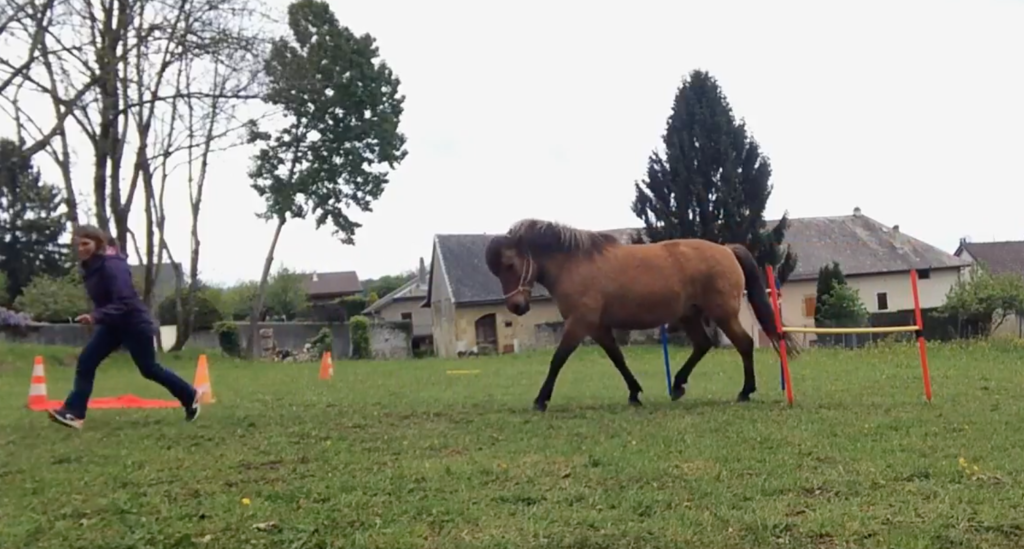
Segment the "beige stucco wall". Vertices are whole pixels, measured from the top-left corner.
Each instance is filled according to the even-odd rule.
[[[387,321],[402,321],[402,313],[412,313],[413,333],[414,336],[423,336],[432,334],[432,313],[431,309],[421,307],[424,297],[417,297],[419,298],[392,302],[378,310],[375,315],[380,318]]]
[[[456,340],[454,327],[455,309],[447,283],[447,276],[444,270],[444,266],[435,247],[432,258],[433,272],[431,283],[431,305],[430,309],[434,349],[436,354],[441,357],[453,357],[456,353]]]
[[[442,355],[438,351],[439,356],[453,356],[458,352],[474,349],[476,345],[476,334],[475,323],[480,317],[491,313],[495,313],[497,339],[499,352],[507,346],[520,350],[531,348],[534,344],[537,324],[562,321],[562,317],[552,300],[532,301],[530,311],[521,317],[513,314],[502,304],[468,306],[457,306],[455,310],[455,350],[451,355]]]

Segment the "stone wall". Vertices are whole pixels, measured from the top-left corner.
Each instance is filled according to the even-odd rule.
[[[271,329],[278,349],[288,349],[294,351],[301,351],[306,343],[317,335],[323,327],[330,329],[332,336],[332,358],[338,359],[351,357],[349,326],[345,323],[297,322],[265,322],[258,325],[259,330]],[[243,349],[247,347],[249,336],[248,324],[243,322],[238,324]],[[216,346],[216,335],[212,333],[214,340]]]
[[[11,329],[0,330],[0,342],[9,343],[18,343],[38,345],[57,345],[79,347],[83,347],[89,340],[95,327],[75,324],[39,324],[15,331]]]
[[[409,322],[372,322],[369,328],[370,344],[374,359],[406,359],[412,357],[410,332]]]
[[[347,324],[331,323],[266,322],[258,324],[260,329],[272,329],[278,348],[300,351],[308,340],[312,338],[324,327],[328,327],[332,332],[333,344],[332,354],[334,358],[347,358],[351,356],[350,343],[350,336]],[[0,342],[81,347],[88,342],[95,327],[75,324],[39,324],[17,332],[9,330],[0,330]],[[219,348],[219,342],[216,334],[211,331],[199,331],[192,334],[184,348],[209,350]],[[176,334],[174,327],[161,327],[161,336],[165,349],[170,348],[174,341]],[[248,323],[235,323],[238,325],[243,347],[248,343]]]

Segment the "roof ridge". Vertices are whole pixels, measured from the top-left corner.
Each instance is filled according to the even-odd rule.
[[[965,246],[983,245],[994,244],[1024,244],[1024,240],[999,240],[995,241],[991,241],[976,242],[974,241],[961,243]]]

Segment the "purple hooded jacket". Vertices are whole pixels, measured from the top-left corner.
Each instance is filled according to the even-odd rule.
[[[82,263],[84,284],[88,294],[94,305],[94,309],[91,315],[95,324],[117,327],[143,327],[152,330],[154,326],[151,316],[135,289],[126,257],[118,253],[108,254],[98,253]]]

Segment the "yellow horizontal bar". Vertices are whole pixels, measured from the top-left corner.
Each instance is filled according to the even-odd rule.
[[[885,333],[912,332],[918,330],[918,326],[894,326],[890,327],[881,327],[859,328],[855,327],[845,328],[821,328],[813,327],[809,328],[799,327],[784,327],[783,331],[789,333],[835,334],[852,334]]]
[[[455,375],[462,374],[475,374],[480,373],[480,370],[447,370],[446,374],[451,374]]]

